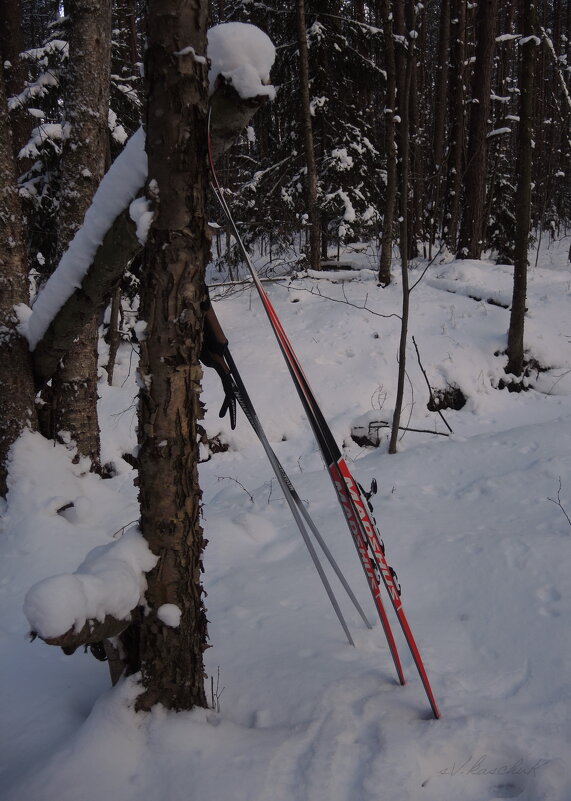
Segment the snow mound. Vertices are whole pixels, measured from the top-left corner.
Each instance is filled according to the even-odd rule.
[[[269,37],[254,25],[237,22],[231,22],[214,26],[208,32],[208,54],[211,64],[209,72],[210,93],[212,93],[216,79],[220,74],[232,85],[243,99],[264,95],[274,100],[275,88],[269,84],[271,68],[275,59],[275,48]]]

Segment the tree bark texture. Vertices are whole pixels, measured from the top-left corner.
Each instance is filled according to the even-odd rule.
[[[206,54],[207,3],[203,0],[150,0],[148,11],[148,45],[145,70],[147,89],[147,144],[150,190],[157,197],[156,215],[145,254],[142,290],[142,316],[147,324],[146,336],[141,345],[140,378],[142,386],[139,418],[141,529],[152,551],[160,557],[156,568],[148,574],[147,611],[141,630],[141,661],[144,690],[136,705],[145,711],[159,702],[169,709],[182,710],[205,705],[203,654],[208,636],[201,581],[204,540],[199,522],[200,492],[198,481],[197,421],[201,416],[199,400],[201,369],[198,358],[201,346],[205,293],[204,270],[211,251],[207,227],[206,195],[208,180],[206,153],[207,91],[207,67],[189,55],[181,56],[175,54],[191,45],[197,54]],[[177,628],[165,625],[156,613],[165,603],[174,604],[182,614]]]
[[[490,107],[491,85],[497,18],[497,0],[482,0],[478,5],[476,17],[476,43],[474,73],[470,111],[468,146],[464,185],[465,197],[459,245],[458,256],[479,259],[482,253],[485,224],[487,161],[487,126]]]
[[[310,228],[309,237],[310,246],[309,250],[310,256],[309,260],[311,268],[315,270],[320,270],[321,246],[321,222],[317,199],[318,191],[317,170],[314,147],[312,124],[310,109],[309,78],[309,57],[307,41],[304,0],[296,0],[297,35],[299,52],[299,74],[301,105],[300,113],[301,113],[307,176],[307,203]]]
[[[516,169],[517,181],[515,213],[516,221],[514,256],[514,280],[507,349],[508,361],[506,372],[518,376],[522,374],[524,363],[524,328],[526,297],[531,205],[532,175],[534,91],[534,75],[537,46],[535,38],[535,0],[524,0],[523,36],[527,41],[521,45],[521,54],[519,116]]]
[[[71,127],[62,152],[62,186],[58,222],[58,258],[62,255],[80,226],[105,171],[108,148],[108,118],[111,51],[111,0],[70,0],[65,4],[69,19],[69,70],[68,93],[65,101],[66,119]],[[52,432],[58,435],[60,431],[68,432],[81,454],[90,458],[94,466],[99,466],[100,446],[97,412],[97,353],[98,317],[93,314],[73,343],[62,365],[54,377],[52,389]]]
[[[452,0],[451,36],[453,40],[451,48],[451,80],[449,112],[450,116],[451,138],[447,182],[445,236],[448,246],[452,249],[456,249],[460,216],[461,191],[463,179],[465,144],[465,92],[466,22],[466,0]]]
[[[35,426],[35,403],[31,361],[27,343],[17,331],[17,319],[14,309],[15,305],[29,302],[26,253],[23,236],[21,203],[16,186],[16,177],[10,121],[8,115],[3,71],[0,66],[0,496],[6,496],[7,460],[9,449],[24,427],[29,424]]]
[[[441,203],[445,178],[445,142],[449,77],[450,37],[450,10],[451,0],[441,0],[439,24],[438,59],[435,90],[432,159],[431,165],[433,172],[431,193],[432,201],[430,212],[431,222],[429,236],[432,244],[436,231],[442,229],[442,214]]]
[[[22,28],[22,14],[20,0],[3,0],[0,4],[0,54],[1,62],[4,66],[5,92],[8,98],[18,94],[23,90],[27,76],[27,71],[25,63],[20,56],[24,49],[24,40]],[[31,119],[24,108],[16,108],[11,113],[12,141],[15,158],[27,142],[32,128]],[[20,173],[24,171],[23,165]]]
[[[379,283],[383,286],[388,286],[391,281],[391,272],[393,237],[393,227],[397,187],[397,160],[395,134],[396,96],[396,77],[395,48],[391,5],[390,0],[381,0],[381,10],[385,47],[385,68],[387,76],[386,94],[384,116],[385,133],[384,137],[386,154],[387,178],[383,219],[383,229],[378,277]]]
[[[410,160],[409,147],[409,125],[410,93],[415,55],[413,38],[406,37],[407,50],[404,42],[398,46],[397,57],[398,108],[400,118],[398,143],[399,149],[400,246],[402,293],[402,310],[398,361],[397,391],[389,444],[389,454],[397,453],[397,445],[404,394],[404,386],[406,374],[406,353],[410,299],[408,273],[408,254],[409,250],[408,233],[408,197]],[[406,27],[412,31],[412,0],[406,0]],[[397,35],[405,29],[402,11],[394,16]]]

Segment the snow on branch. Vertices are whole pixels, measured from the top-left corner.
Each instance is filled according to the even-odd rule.
[[[146,181],[147,163],[143,131],[141,127],[129,140],[126,146],[103,178],[86,213],[84,223],[74,237],[56,269],[39,294],[26,324],[21,326],[21,331],[27,338],[32,352],[46,332],[51,322],[64,304],[80,286],[94,259],[96,252],[117,216],[129,205]]]
[[[24,611],[33,633],[52,644],[73,647],[117,634],[128,625],[133,609],[139,605],[147,588],[145,573],[154,567],[159,559],[150,550],[142,535],[136,530],[122,536],[118,541],[93,549],[75,573],[57,575],[40,581],[29,590],[24,601]]]
[[[254,25],[237,22],[230,22],[215,26],[208,31],[208,56],[211,63],[209,74],[210,94],[214,92],[219,74],[235,88],[241,98],[246,99],[254,97],[267,96],[271,99],[275,99],[275,88],[269,84],[271,68],[275,59],[275,47],[269,37]]]

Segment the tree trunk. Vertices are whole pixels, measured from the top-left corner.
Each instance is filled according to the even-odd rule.
[[[508,358],[507,373],[519,376],[523,373],[524,355],[524,324],[526,299],[532,178],[534,80],[534,74],[537,44],[535,38],[535,0],[524,0],[523,23],[523,37],[528,40],[521,45],[520,93],[517,160],[516,165],[517,184],[516,195],[516,226],[514,256],[514,281],[507,350]]]
[[[60,259],[81,223],[105,170],[108,147],[108,123],[111,39],[111,0],[67,0],[66,11],[70,18],[69,51],[70,74],[66,102],[66,118],[70,126],[70,135],[65,141],[62,157],[62,186],[58,222],[58,255]],[[97,352],[98,318],[93,316],[74,343],[53,381],[53,415],[52,430],[57,435],[62,431],[68,432],[81,454],[90,458],[94,466],[98,466],[100,457],[99,429],[97,415]]]
[[[450,8],[451,0],[442,0],[440,9],[438,58],[435,90],[432,159],[433,178],[432,183],[430,217],[431,221],[430,230],[430,241],[433,242],[437,231],[442,229],[442,219],[441,202],[445,177],[444,163],[445,159],[445,140],[449,78],[450,28]]]
[[[464,186],[465,190],[465,199],[458,253],[459,257],[479,259],[482,253],[485,224],[487,162],[487,125],[490,106],[491,83],[497,19],[497,0],[481,0],[477,8],[476,25],[476,50],[470,114],[468,147]]]
[[[22,213],[20,199],[16,186],[16,179],[12,137],[7,108],[3,70],[0,65],[0,332],[0,461],[0,496],[6,496],[7,458],[10,447],[27,424],[35,425],[34,391],[30,356],[27,344],[17,331],[17,321],[14,306],[30,302],[27,278],[27,265],[22,226]]]
[[[137,701],[137,709],[147,710],[157,703],[178,711],[206,705],[203,660],[207,631],[201,579],[201,555],[205,544],[200,524],[200,491],[198,481],[197,420],[201,415],[199,401],[201,370],[198,359],[201,346],[205,292],[204,271],[210,252],[207,224],[206,193],[208,182],[206,153],[207,87],[207,67],[189,55],[174,55],[190,45],[198,55],[206,52],[207,3],[203,0],[150,0],[148,11],[148,43],[145,72],[147,91],[147,146],[150,180],[156,182],[157,213],[145,254],[142,288],[142,316],[147,325],[145,338],[141,344],[140,376],[142,387],[139,417],[141,529],[152,551],[160,557],[156,568],[148,574],[147,611],[141,627],[141,666],[144,691]],[[171,627],[160,620],[160,606],[172,603],[180,612],[180,625]]]
[[[299,72],[302,122],[307,173],[307,194],[308,214],[310,227],[309,238],[309,258],[311,269],[320,270],[321,236],[321,223],[317,200],[318,188],[316,163],[314,149],[309,90],[309,61],[305,17],[305,7],[304,0],[296,0],[297,24],[297,33],[299,53]]]
[[[465,141],[465,88],[464,84],[466,45],[466,0],[453,0],[451,29],[454,39],[451,51],[452,64],[451,69],[452,83],[450,97],[451,139],[447,186],[445,229],[445,238],[450,249],[456,249],[460,216],[461,189],[463,180],[463,173]]]
[[[400,229],[399,236],[401,261],[402,303],[401,327],[399,345],[397,390],[389,446],[389,454],[397,453],[397,444],[404,393],[404,387],[406,372],[406,350],[408,331],[409,302],[408,259],[409,244],[408,239],[408,198],[409,176],[409,126],[410,92],[415,55],[414,50],[414,38],[406,36],[407,50],[404,49],[404,43],[400,43],[397,55],[398,110],[401,121],[399,125],[399,186],[400,208]],[[409,32],[413,30],[413,19],[412,0],[406,0],[406,28]],[[401,36],[405,29],[404,20],[402,13],[395,13],[395,23],[396,33]]]
[[[20,56],[24,49],[24,40],[22,26],[22,16],[20,0],[3,0],[0,4],[0,51],[4,65],[5,91],[7,98],[17,95],[23,91],[27,74],[26,64]],[[11,113],[12,138],[14,153],[16,158],[21,149],[28,141],[32,126],[30,116],[24,108],[16,108]],[[16,166],[17,174],[21,174],[25,169],[19,170]]]
[[[381,286],[388,286],[391,281],[391,271],[393,236],[393,226],[397,186],[397,163],[395,133],[396,97],[396,78],[395,49],[393,27],[393,18],[390,0],[382,0],[381,9],[385,48],[385,67],[387,75],[386,97],[384,113],[385,137],[385,145],[387,164],[387,180],[383,221],[383,229],[378,279]]]

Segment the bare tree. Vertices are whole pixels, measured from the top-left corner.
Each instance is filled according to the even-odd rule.
[[[399,124],[399,177],[400,223],[399,239],[401,263],[402,301],[402,311],[398,358],[398,367],[397,390],[389,444],[389,453],[394,454],[397,450],[397,444],[404,393],[404,387],[406,372],[406,353],[410,296],[408,274],[409,235],[408,222],[409,152],[409,124],[410,94],[414,57],[414,19],[413,0],[406,0],[406,3],[397,3],[395,11],[395,31],[401,40],[397,53],[397,73]],[[410,35],[404,35],[407,29]]]

